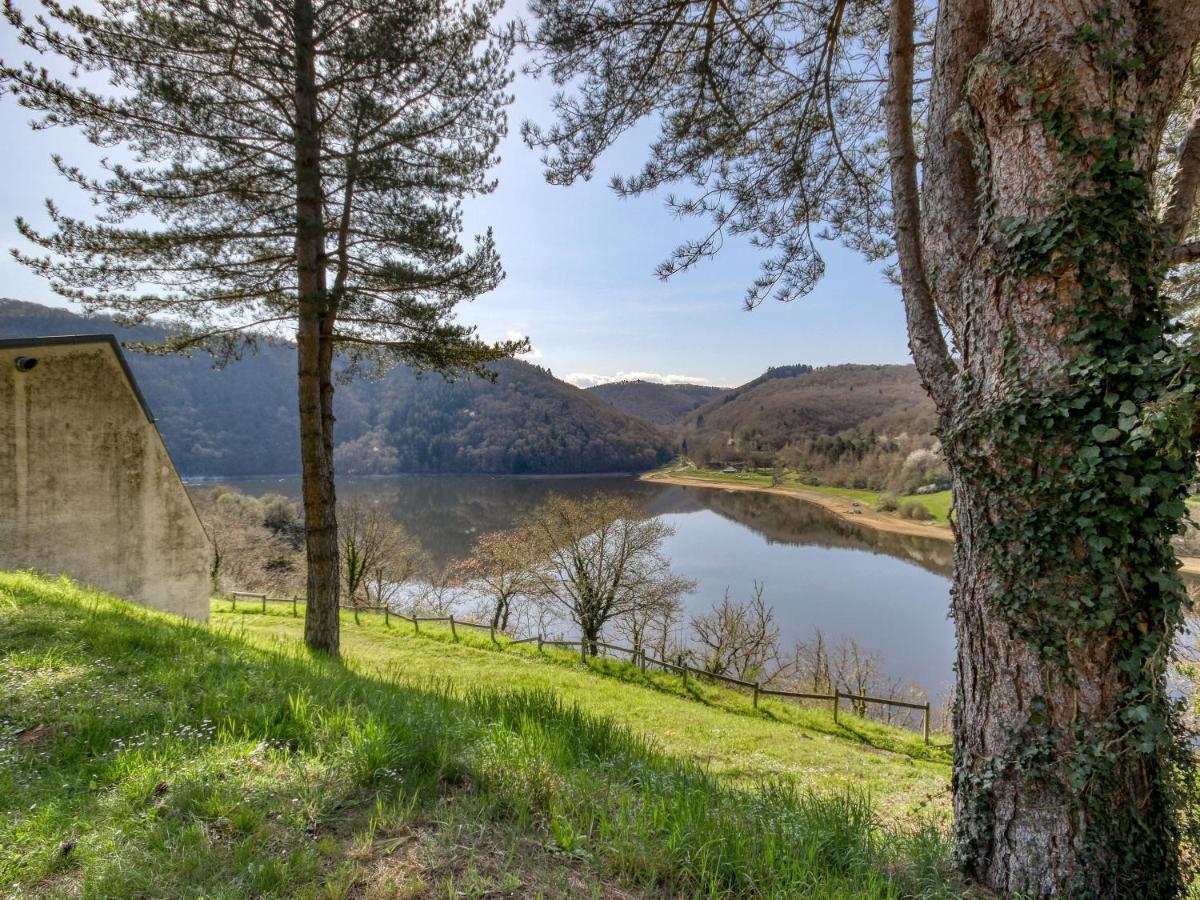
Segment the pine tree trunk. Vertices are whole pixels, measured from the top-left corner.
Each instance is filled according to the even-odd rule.
[[[1164,671],[1184,601],[1170,544],[1193,467],[1188,439],[1192,402],[1173,397],[1169,316],[1158,290],[1162,272],[1150,181],[1163,124],[1197,37],[1195,23],[1172,23],[1162,5],[1120,2],[941,3],[923,187],[925,266],[936,305],[953,335],[960,365],[951,390],[936,390],[929,365],[921,371],[941,403],[943,444],[954,476],[957,544],[952,606],[957,638],[954,771],[955,845],[965,874],[1003,896],[1169,897],[1179,891],[1178,846],[1168,779],[1176,750]]]
[[[297,228],[296,246],[298,275],[299,321],[297,334],[298,388],[307,574],[306,642],[311,648],[335,654],[339,651],[339,589],[337,533],[333,474],[331,422],[332,382],[330,376],[331,347],[325,337],[326,302],[324,229],[317,106],[313,12],[311,0],[294,0],[295,33]]]

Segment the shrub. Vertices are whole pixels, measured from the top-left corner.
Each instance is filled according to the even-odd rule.
[[[889,492],[881,495],[877,504],[877,510],[885,512],[895,512],[899,507],[899,503],[896,494]]]
[[[899,513],[902,517],[918,521],[926,521],[932,519],[932,516],[924,505],[916,501],[908,500],[899,506]]]

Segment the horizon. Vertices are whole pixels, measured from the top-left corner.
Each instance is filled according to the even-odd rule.
[[[547,371],[552,377],[561,382],[583,390],[619,384],[646,384],[671,387],[704,387],[725,390],[736,390],[761,377],[771,370],[798,365],[810,365],[813,370],[846,367],[913,366],[911,359],[897,363],[881,362],[877,363],[849,360],[819,364],[811,364],[804,360],[796,360],[767,363],[759,372],[735,384],[719,384],[693,379],[673,381],[660,380],[658,373],[646,372],[618,373],[612,376],[597,376],[594,383],[580,384],[555,372],[539,359],[530,358],[527,354],[515,358],[520,361]],[[30,305],[43,309],[60,311],[87,319],[109,319],[108,314],[90,315],[65,303],[54,304],[11,297],[0,296],[0,304],[8,302]],[[145,325],[152,327],[170,327],[170,320],[152,319]],[[292,342],[291,336],[267,335],[273,340]],[[124,351],[137,354],[142,351],[127,348],[117,339]],[[665,377],[684,378],[669,375]],[[235,360],[229,364],[237,365]]]

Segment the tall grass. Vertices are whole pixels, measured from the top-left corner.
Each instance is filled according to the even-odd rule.
[[[560,701],[551,691],[452,690],[447,683],[400,687],[384,673],[371,677],[290,646],[266,650],[200,626],[179,623],[69,586],[20,574],[0,576],[0,860],[0,886],[16,895],[82,892],[94,896],[323,896],[344,882],[347,862],[377,852],[380,835],[448,798],[462,798],[477,819],[534,833],[548,849],[582,867],[659,896],[734,897],[941,897],[955,893],[945,872],[945,843],[934,826],[901,829],[880,824],[867,797],[851,792],[823,796],[781,779],[746,790],[660,752],[650,741]]]

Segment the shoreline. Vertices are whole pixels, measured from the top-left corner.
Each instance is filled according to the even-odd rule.
[[[849,522],[884,532],[952,542],[955,538],[950,526],[934,523],[922,523],[891,516],[877,511],[862,503],[856,507],[851,499],[793,487],[761,485],[746,483],[716,481],[700,478],[660,473],[647,473],[638,478],[642,481],[683,486],[765,493],[786,496],[819,506]]]
[[[692,487],[766,493],[784,496],[819,506],[849,522],[884,532],[954,542],[954,535],[950,526],[933,523],[923,524],[897,518],[869,508],[864,504],[856,508],[862,512],[856,512],[852,500],[801,488],[772,486],[733,482],[714,481],[700,478],[659,473],[647,473],[638,478],[642,481]],[[1180,572],[1185,575],[1200,576],[1200,557],[1179,556]]]

